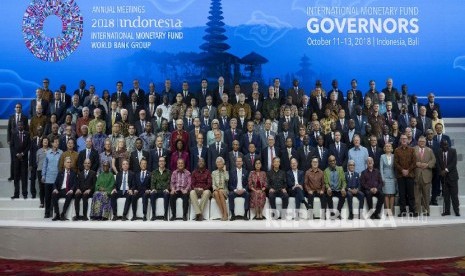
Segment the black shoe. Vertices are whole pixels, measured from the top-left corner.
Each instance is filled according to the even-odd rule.
[[[11,199],[19,199],[19,196],[12,196]]]
[[[118,218],[115,214],[112,218],[112,221],[117,221],[118,219]]]
[[[29,197],[27,196],[23,196],[24,199],[27,199]]]
[[[459,217],[460,216],[460,212],[455,212],[455,216]]]
[[[243,220],[248,221],[249,219],[246,213],[243,218]]]
[[[44,208],[44,204],[40,204],[39,207],[40,208]]]
[[[350,213],[348,217],[349,220],[353,220],[354,217],[352,213]]]
[[[86,221],[90,220],[89,219],[87,216],[83,216],[82,218],[81,216],[81,220]]]
[[[187,215],[184,215],[182,219],[183,221],[187,221]]]
[[[143,217],[143,221],[147,221],[147,218],[145,214]]]
[[[450,214],[450,212],[444,212],[440,215],[443,216],[449,216]]]
[[[72,221],[78,221],[79,219],[79,217],[77,216],[73,216]]]
[[[174,217],[173,215],[170,219],[170,221],[175,221],[176,219],[175,215]]]
[[[381,219],[380,218],[379,214],[375,214],[373,215],[372,215],[371,219],[377,220]]]
[[[50,217],[50,215],[46,215],[45,214],[44,219],[49,219]]]
[[[122,216],[121,220],[123,221],[127,221],[128,220],[127,216]]]
[[[418,217],[419,215],[419,214],[415,212],[414,214],[413,212],[413,217]]]
[[[168,216],[166,214],[164,217],[163,215],[163,220],[166,221],[168,221]]]
[[[204,218],[202,214],[199,214],[199,221],[203,221],[204,219]]]
[[[36,197],[36,195],[32,195],[32,197],[30,198],[35,199]]]
[[[8,181],[11,181],[9,182],[13,181],[13,178],[9,177],[11,178],[8,178]]]
[[[438,204],[436,200],[433,201],[432,202],[431,200],[430,205],[434,206],[438,206]]]
[[[230,221],[235,221],[236,218],[235,215],[231,215]]]
[[[408,216],[407,212],[400,212],[402,213],[398,214],[398,217],[404,217]]]
[[[60,219],[62,221],[67,221],[68,220],[65,216],[65,214],[61,214]]]
[[[60,220],[60,216],[59,215],[55,215],[52,220],[52,221],[56,221]]]
[[[156,220],[156,216],[152,216],[150,220],[151,221],[155,221]]]
[[[138,217],[134,216],[129,220],[134,221],[138,219],[136,218]]]

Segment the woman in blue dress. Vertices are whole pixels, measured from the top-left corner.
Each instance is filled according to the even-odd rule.
[[[394,204],[396,192],[396,187],[397,183],[395,174],[394,161],[393,147],[391,143],[386,143],[384,147],[385,154],[382,155],[380,159],[380,171],[384,185],[383,187],[383,191],[385,195],[385,202],[386,216],[390,215],[394,215]]]

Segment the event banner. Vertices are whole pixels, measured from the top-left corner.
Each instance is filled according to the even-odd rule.
[[[210,89],[216,87],[218,76],[224,76],[227,85],[241,82],[243,91],[250,91],[252,81],[259,81],[261,91],[266,92],[274,77],[280,78],[282,87],[291,87],[293,79],[297,78],[308,95],[318,79],[326,90],[330,89],[332,80],[337,79],[341,90],[349,90],[351,79],[357,79],[360,91],[367,92],[369,80],[374,80],[379,91],[383,89],[388,78],[393,78],[395,88],[407,83],[410,92],[424,98],[429,92],[435,92],[444,117],[465,117],[462,92],[465,78],[465,6],[462,0],[435,1],[429,0],[386,1],[378,0],[165,0],[3,0],[0,12],[0,40],[2,52],[0,56],[0,118],[7,118],[13,111],[13,103],[22,102],[27,113],[30,100],[35,97],[35,90],[42,85],[42,79],[49,78],[51,90],[57,90],[62,84],[66,85],[68,93],[72,94],[82,79],[95,86],[99,96],[105,88],[112,93],[116,90],[116,81],[123,81],[125,92],[132,88],[132,80],[138,79],[145,90],[152,81],[158,91],[162,91],[164,79],[170,79],[176,91],[180,91],[183,80],[189,82],[191,91],[197,91],[202,77],[208,80]]]

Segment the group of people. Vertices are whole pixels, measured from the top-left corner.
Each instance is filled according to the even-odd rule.
[[[277,77],[264,93],[254,81],[249,90],[236,83],[231,93],[225,85],[223,77],[219,77],[217,87],[211,90],[206,79],[201,80],[199,92],[191,92],[187,81],[183,82],[181,91],[175,92],[168,79],[162,91],[155,91],[155,85],[150,82],[147,94],[135,79],[127,95],[123,90],[123,83],[118,80],[114,94],[104,89],[101,99],[92,84],[87,91],[85,80],[81,81],[71,96],[63,85],[53,93],[49,87],[50,81],[46,78],[31,102],[29,117],[23,113],[21,104],[17,103],[8,123],[8,141],[11,152],[11,176],[15,189],[12,199],[28,196],[28,179],[32,198],[37,196],[36,180],[39,184],[40,207],[45,209],[45,219],[66,220],[66,212],[73,199],[76,215],[73,220],[88,220],[88,200],[92,198],[90,220],[127,220],[130,207],[133,213],[132,219],[176,219],[176,200],[181,197],[183,204],[182,219],[186,220],[190,203],[198,220],[204,220],[203,211],[210,198],[214,199],[220,211],[222,220],[235,220],[235,197],[244,197],[244,213],[239,218],[249,219],[249,210],[254,209],[254,219],[262,219],[267,197],[271,210],[276,211],[276,196],[282,199],[282,211],[275,218],[285,216],[290,197],[294,197],[296,211],[303,206],[312,212],[315,196],[320,199],[322,213],[310,216],[341,218],[342,207],[347,199],[350,220],[356,215],[361,216],[365,199],[370,211],[366,218],[379,219],[383,204],[387,215],[394,215],[395,195],[399,197],[400,216],[430,215],[429,205],[437,205],[437,197],[442,193],[445,203],[442,215],[450,215],[451,200],[454,213],[459,217],[457,155],[444,131],[440,108],[431,92],[426,104],[419,103],[416,95],[410,95],[405,84],[399,92],[393,85],[393,79],[387,79],[385,88],[378,92],[374,81],[369,81],[369,89],[363,96],[355,79],[351,81],[351,87],[345,94],[339,89],[337,80],[333,80],[331,88],[326,92],[318,80],[313,90],[306,94],[295,79],[291,88],[283,90]],[[164,208],[161,216],[156,215],[157,198],[163,198]],[[138,198],[142,198],[143,217],[136,217]],[[122,216],[118,216],[118,198],[125,198]],[[65,197],[65,203],[60,213],[58,201]],[[353,197],[358,199],[358,210],[353,210]],[[152,216],[147,215],[149,200],[151,205]],[[334,196],[339,199],[335,209],[333,205]],[[81,199],[84,208],[80,214]],[[373,207],[373,197],[378,199]]]

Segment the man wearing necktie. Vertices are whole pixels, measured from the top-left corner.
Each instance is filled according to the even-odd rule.
[[[426,139],[423,135],[418,140],[418,144],[415,148],[416,163],[415,176],[415,199],[416,211],[420,214],[422,210],[424,215],[429,216],[430,212],[429,206],[433,173],[432,171],[436,164],[436,160],[435,155],[431,149],[426,146]]]
[[[129,171],[129,161],[123,160],[121,167],[122,167],[122,171],[121,169],[116,176],[116,180],[115,187],[111,193],[111,203],[113,214],[112,222],[121,218],[124,221],[126,221],[128,212],[133,199],[134,192],[133,191],[135,187],[135,176],[133,172]],[[117,216],[117,198],[125,198],[125,202],[123,212],[122,218]]]
[[[459,177],[457,169],[457,154],[456,149],[450,148],[449,144],[447,140],[442,140],[440,144],[441,149],[438,152],[438,160],[437,164],[439,168],[438,168],[441,179],[443,190],[444,204],[444,208],[442,216],[447,216],[451,214],[450,209],[451,201],[454,212],[456,216],[460,216],[460,205],[458,197],[458,181]]]
[[[20,188],[19,183],[21,180],[21,188],[23,197],[26,199],[28,195],[28,184],[27,180],[28,174],[28,155],[30,148],[30,137],[28,132],[24,130],[24,126],[22,121],[17,122],[17,129],[12,136],[12,140],[10,142],[10,146],[14,157],[13,161],[14,173],[13,171],[14,183],[14,194],[12,198],[19,198]]]
[[[151,181],[150,174],[147,170],[147,161],[144,157],[140,161],[140,170],[135,175],[135,186],[133,191],[134,193],[132,203],[132,209],[133,215],[131,221],[135,220],[140,219],[137,215],[137,211],[138,199],[142,196],[143,214],[143,221],[147,221],[147,217],[148,201],[150,197],[151,193]]]
[[[72,162],[70,157],[66,157],[64,161],[64,171],[60,172],[58,175],[53,188],[52,197],[52,201],[54,208],[55,212],[55,216],[52,220],[54,221],[61,220],[63,221],[67,219],[65,215],[70,204],[74,196],[74,191],[76,188],[77,180],[75,172],[71,168]],[[60,214],[58,202],[59,198],[65,198],[65,202],[61,214]]]
[[[76,215],[72,218],[73,221],[80,220],[87,221],[88,219],[87,212],[88,214],[88,199],[92,197],[94,190],[96,182],[97,176],[95,171],[91,170],[91,159],[86,158],[84,162],[84,170],[77,174],[77,184],[75,194],[74,196],[75,212]],[[81,198],[83,205],[83,214],[84,215],[80,216],[80,206]]]

